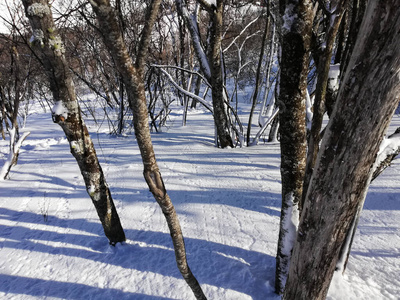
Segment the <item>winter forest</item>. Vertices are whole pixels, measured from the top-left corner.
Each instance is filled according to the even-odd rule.
[[[0,0],[0,299],[256,299],[332,299],[400,299],[400,164],[397,158],[400,152],[400,2],[395,0],[147,0],[139,1],[117,0]]]

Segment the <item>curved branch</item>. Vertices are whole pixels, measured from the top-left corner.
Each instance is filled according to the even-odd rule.
[[[202,104],[213,114],[213,108],[202,98],[184,89],[175,82],[170,74],[161,68],[159,70],[164,74],[165,74],[171,83],[181,92],[189,97],[196,100]]]

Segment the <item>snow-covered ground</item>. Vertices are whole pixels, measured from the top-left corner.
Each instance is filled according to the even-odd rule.
[[[167,225],[142,176],[141,158],[133,135],[114,137],[92,126],[92,136],[128,239],[124,245],[109,246],[90,200],[87,195],[75,161],[70,153],[68,144],[59,126],[52,123],[50,113],[37,112],[29,117],[26,130],[32,131],[21,149],[19,164],[12,169],[10,179],[0,182],[0,299],[194,299],[177,269]],[[189,264],[209,299],[280,299],[273,292],[276,250],[280,209],[279,144],[261,144],[253,147],[221,150],[214,147],[212,120],[209,112],[193,111],[189,113],[187,126],[182,128],[179,112],[175,109],[167,131],[153,135],[156,154],[167,189],[178,212],[186,242]],[[400,165],[397,161],[371,185],[357,232],[345,278],[333,281],[328,299],[359,299],[400,299]],[[1,160],[6,158],[7,141],[0,141]],[[400,126],[400,117],[395,117],[395,126]]]

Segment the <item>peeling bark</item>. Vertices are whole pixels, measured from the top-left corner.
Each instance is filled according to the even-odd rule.
[[[87,191],[91,198],[104,229],[105,234],[111,244],[125,241],[125,235],[110,192],[96,154],[92,140],[82,118],[80,109],[77,100],[72,76],[64,55],[64,48],[60,37],[57,33],[48,1],[44,0],[22,0],[25,8],[25,13],[30,22],[33,33],[33,46],[40,55],[50,82],[50,88],[52,92],[54,100],[57,104],[53,112],[53,121],[61,126],[70,144],[71,153],[75,157],[84,180]]]

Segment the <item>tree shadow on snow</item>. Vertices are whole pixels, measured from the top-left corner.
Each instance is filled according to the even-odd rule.
[[[70,257],[76,257],[143,272],[150,272],[173,277],[183,280],[176,266],[172,242],[168,233],[127,229],[125,231],[129,242],[114,247],[108,246],[100,225],[83,219],[62,219],[52,216],[48,221],[53,230],[49,231],[43,226],[40,215],[28,212],[21,212],[8,209],[0,208],[0,219],[12,220],[18,222],[16,226],[0,226],[1,248],[21,249],[30,253],[42,253]],[[251,296],[255,299],[266,298],[271,292],[274,278],[275,260],[272,256],[259,252],[199,239],[191,238],[185,238],[189,265],[200,283],[237,291]],[[35,296],[49,296],[70,299],[83,299],[82,295],[86,295],[90,298],[105,293],[109,299],[164,299],[149,296],[126,293],[118,290],[95,288],[83,284],[58,282],[54,279],[49,280],[28,278],[2,274],[0,278],[0,291]],[[64,227],[82,231],[77,233],[62,232]],[[56,226],[60,226],[58,230],[54,230]],[[60,288],[53,288],[56,284]],[[44,261],[48,256],[43,256]],[[266,286],[269,281],[271,286]],[[72,246],[77,245],[79,249]]]
[[[0,274],[0,291],[7,293],[39,297],[54,297],[62,299],[76,300],[85,299],[128,299],[156,300],[171,299],[162,297],[135,293],[126,292],[116,289],[101,288],[83,284],[70,282],[63,282],[52,280],[46,280],[38,278],[31,278],[19,276]]]

